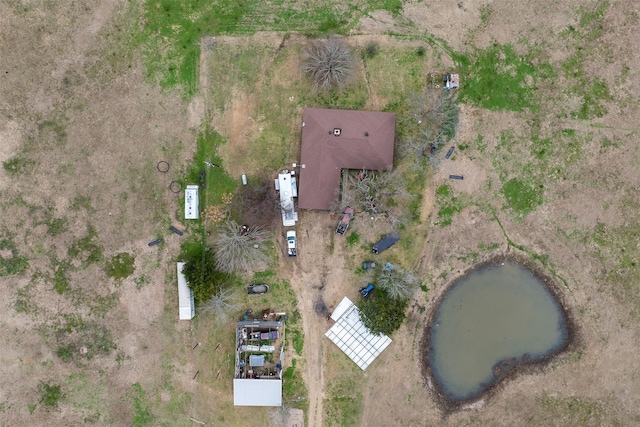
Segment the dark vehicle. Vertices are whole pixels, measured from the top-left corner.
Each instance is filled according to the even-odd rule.
[[[365,271],[373,269],[376,267],[376,263],[374,262],[369,261],[365,261],[364,263],[363,261],[363,268]]]
[[[339,223],[338,224],[336,231],[337,234],[344,235],[348,229],[351,218],[354,216],[355,212],[354,208],[347,207],[344,212]]]
[[[266,284],[254,284],[248,286],[247,289],[248,294],[264,294],[269,291],[269,286]]]
[[[378,254],[394,245],[400,238],[397,233],[391,233],[386,235],[372,246],[372,251],[374,254]]]
[[[374,289],[374,285],[373,284],[369,284],[365,287],[361,288],[359,292],[363,298],[367,298]]]

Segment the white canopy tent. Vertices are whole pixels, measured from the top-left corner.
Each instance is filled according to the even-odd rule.
[[[372,334],[364,325],[361,320],[359,311],[353,302],[345,296],[330,317],[335,321],[335,324],[324,334],[364,371],[382,352],[392,341],[388,336]]]

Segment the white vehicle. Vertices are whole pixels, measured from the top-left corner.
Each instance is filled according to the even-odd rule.
[[[287,253],[289,257],[292,257],[297,256],[297,245],[296,232],[293,230],[289,230],[291,231],[287,231]]]

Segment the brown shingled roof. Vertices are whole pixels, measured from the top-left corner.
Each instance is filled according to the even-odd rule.
[[[393,165],[393,156],[395,133],[395,113],[307,108],[303,111],[303,120],[301,150],[301,165],[299,177],[298,206],[303,209],[329,210],[340,186],[341,169],[357,169],[380,170],[390,169]],[[340,136],[334,135],[334,129],[340,129]]]

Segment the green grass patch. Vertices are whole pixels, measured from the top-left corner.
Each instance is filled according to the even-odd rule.
[[[346,238],[346,242],[349,247],[353,247],[354,245],[358,244],[360,240],[360,236],[356,231],[352,231]]]
[[[94,321],[85,321],[80,315],[62,315],[64,322],[58,324],[53,333],[55,339],[57,356],[64,362],[78,361],[82,359],[90,360],[95,356],[99,354],[108,354],[117,347],[110,331],[105,327]]]
[[[197,72],[199,61],[201,37],[223,34],[252,34],[258,31],[296,31],[311,34],[336,34],[343,33],[354,26],[364,11],[368,12],[380,9],[388,10],[395,16],[402,10],[401,0],[357,0],[348,7],[336,0],[307,2],[302,9],[297,1],[283,0],[267,3],[257,0],[212,0],[208,1],[188,0],[177,2],[170,0],[150,0],[143,4],[143,24],[129,43],[142,44],[148,76],[163,87],[181,86],[186,97],[194,95],[197,89]],[[215,51],[215,44],[205,44],[203,48]]]
[[[283,373],[283,400],[289,405],[295,408],[304,409],[308,409],[308,403],[306,400],[308,393],[301,373],[299,369],[297,369],[297,359],[293,358],[290,366],[285,369]]]
[[[20,256],[16,246],[13,240],[9,238],[0,239],[0,277],[10,276],[23,273],[29,266],[29,262],[26,257]]]
[[[53,277],[53,287],[55,291],[59,294],[63,294],[69,290],[70,286],[69,279],[67,273],[70,267],[66,262],[54,262],[53,265],[54,272]]]
[[[449,184],[445,184],[440,186],[436,189],[436,194],[437,196],[448,197],[452,194],[452,189],[450,185]]]
[[[503,185],[502,190],[504,196],[507,202],[508,207],[517,213],[524,216],[533,211],[538,206],[542,204],[544,190],[542,185],[536,185],[532,183],[523,181],[517,178],[512,178]]]
[[[552,424],[561,419],[563,425],[570,426],[590,426],[613,425],[620,425],[607,417],[604,407],[598,403],[589,401],[584,398],[576,396],[566,397],[553,397],[545,394],[543,397],[538,399],[538,404],[542,407],[544,416],[547,422],[540,420],[532,420],[535,425]]]
[[[17,156],[3,162],[3,168],[12,176],[18,176],[30,172],[34,167],[36,163],[35,160],[22,156]]]
[[[303,332],[297,329],[292,329],[288,331],[292,338],[292,344],[295,351],[297,355],[302,356],[303,354],[304,341],[304,337]]]
[[[465,74],[472,74],[465,81],[459,92],[459,101],[468,103],[491,110],[523,111],[527,109],[533,112],[538,110],[538,102],[535,96],[536,85],[551,84],[551,78],[555,76],[554,70],[548,62],[538,61],[534,66],[535,53],[524,55],[517,54],[512,45],[501,45],[495,44],[486,49],[475,52],[475,58],[466,58],[460,55],[454,55],[454,59],[458,62]]]
[[[106,388],[101,384],[93,382],[89,376],[83,372],[76,372],[66,376],[65,388],[66,392],[65,401],[83,413],[85,423],[105,423],[108,416],[108,407],[105,403]]]
[[[254,274],[254,279],[257,280],[267,280],[274,277],[276,273],[272,270],[266,270],[268,271],[256,272]]]
[[[217,148],[222,144],[226,142],[218,133],[209,129],[206,129],[198,136],[195,156],[186,176],[185,183],[194,184],[204,183],[204,188],[199,192],[201,209],[208,205],[215,205],[221,203],[224,194],[233,193],[238,183],[226,173],[222,167],[211,167],[204,164],[207,162],[218,165],[222,165],[222,160],[217,154]]]
[[[152,413],[150,407],[151,406],[146,396],[146,392],[138,382],[137,382],[132,385],[132,389],[127,393],[127,397],[129,398],[133,405],[132,422],[132,426],[137,427],[144,427],[152,424],[155,418]]]
[[[82,209],[92,213],[93,209],[91,203],[91,197],[87,196],[77,195],[72,201],[69,208],[73,211],[78,211]]]
[[[462,210],[467,204],[462,198],[454,196],[452,187],[448,184],[444,184],[436,189],[436,201],[440,207],[437,213],[438,223],[441,226],[446,226],[451,224],[454,215]]]
[[[75,241],[68,249],[68,256],[73,259],[79,260],[82,264],[85,267],[91,264],[100,262],[104,259],[103,252],[103,246],[99,243],[96,228],[90,225],[88,228],[86,236]]]
[[[47,218],[45,219],[45,223],[48,229],[47,233],[52,236],[57,236],[67,231],[68,221],[67,217],[65,216],[57,218],[53,217],[49,211]]]
[[[64,397],[61,386],[57,384],[51,384],[43,382],[40,382],[38,386],[38,391],[40,395],[39,401],[42,405],[48,409],[57,408],[61,399]]]
[[[68,136],[66,126],[68,120],[65,116],[60,116],[55,119],[44,121],[38,124],[38,135],[37,139],[40,144],[47,144],[58,147],[64,146],[66,144]]]
[[[418,57],[413,49],[404,49],[381,45],[375,56],[365,59],[366,73],[372,87],[378,95],[387,100],[388,106],[386,110],[399,113],[398,108],[406,108],[408,96],[414,93],[421,93],[424,89],[429,63],[424,58]],[[399,127],[403,123],[398,123]]]
[[[335,365],[338,373],[333,377],[327,380],[327,389],[323,406],[325,413],[324,419],[327,426],[353,426],[360,425],[360,417],[363,409],[362,406],[363,399],[362,390],[362,382],[361,373],[356,365],[342,353],[338,353],[338,350],[333,349],[331,355],[330,363]]]
[[[113,256],[107,261],[106,266],[106,273],[108,276],[114,278],[117,282],[133,274],[135,270],[134,264],[135,262],[135,257],[129,253],[123,252],[117,254]]]
[[[631,307],[631,314],[635,317],[640,316],[640,249],[637,244],[640,238],[640,227],[636,224],[614,227],[599,223],[591,232],[584,234],[583,239],[585,245],[596,245],[592,252],[601,265],[610,266],[601,273],[602,289],[611,292],[615,298]]]

